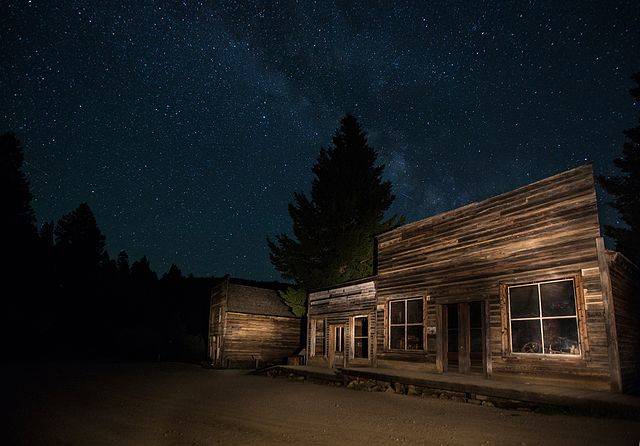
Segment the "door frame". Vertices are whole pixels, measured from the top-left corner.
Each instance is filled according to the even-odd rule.
[[[337,366],[344,367],[346,366],[346,352],[345,352],[347,344],[345,339],[346,331],[346,323],[338,323],[336,324],[328,324],[329,336],[328,363],[329,367],[333,368]],[[336,350],[335,352],[336,344],[336,328],[342,327],[342,351],[340,355],[338,355],[342,357],[341,362],[343,364],[336,364]]]
[[[470,318],[470,303],[475,302],[481,302],[482,324],[482,374],[488,377],[491,373],[490,346],[490,335],[489,331],[490,325],[488,300],[484,299],[480,299],[461,302],[444,302],[437,305],[436,315],[438,322],[438,329],[436,333],[437,352],[436,363],[437,370],[442,373],[450,372],[454,372],[466,374],[471,373],[471,366],[470,351],[471,347]],[[458,313],[458,370],[449,370],[448,363],[448,313],[450,310],[449,305],[455,305]]]

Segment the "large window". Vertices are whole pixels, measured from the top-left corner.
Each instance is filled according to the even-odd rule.
[[[560,280],[525,285],[513,286],[508,287],[509,301],[509,311],[511,339],[511,348],[514,353],[580,355],[575,293],[573,280]]]
[[[369,354],[368,335],[368,316],[358,316],[354,318],[354,358],[368,358]]]
[[[390,348],[396,350],[423,350],[423,302],[421,298],[413,298],[415,299],[395,300],[389,302],[390,340]]]

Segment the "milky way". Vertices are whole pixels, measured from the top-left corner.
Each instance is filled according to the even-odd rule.
[[[640,69],[640,7],[633,1],[599,6],[582,2],[453,3],[441,6],[419,0],[414,6],[380,2],[258,2],[250,6],[235,3],[149,2],[137,1],[118,7],[109,2],[41,2],[34,0],[0,6],[2,51],[0,105],[0,131],[14,130],[25,143],[28,172],[39,222],[54,220],[86,200],[94,210],[112,255],[125,248],[133,258],[146,254],[161,273],[172,262],[197,275],[229,273],[258,279],[278,278],[269,262],[265,237],[291,228],[286,206],[294,190],[308,191],[313,161],[321,145],[327,145],[342,113],[352,112],[360,118],[379,154],[397,196],[393,211],[405,214],[410,221],[481,199],[590,161],[600,174],[614,173],[611,160],[621,151],[622,130],[633,125],[635,113],[628,92],[631,73]],[[616,222],[614,213],[602,210],[604,222]]]

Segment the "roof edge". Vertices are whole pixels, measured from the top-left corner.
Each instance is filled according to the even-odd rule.
[[[360,284],[368,282],[376,282],[378,275],[373,275],[369,276],[359,279],[354,279],[350,281],[340,283],[330,286],[309,290],[307,294],[331,290],[333,289],[346,287]]]
[[[562,171],[550,176],[542,178],[533,182],[524,184],[513,189],[508,190],[499,194],[488,197],[478,201],[473,201],[461,206],[438,213],[430,215],[425,217],[388,230],[375,235],[373,239],[377,239],[381,236],[402,230],[429,219],[457,211],[493,199],[495,199],[507,194],[512,193],[524,188],[560,177],[569,173],[583,169],[589,168],[593,171],[593,167],[594,163],[591,161],[566,170]]]

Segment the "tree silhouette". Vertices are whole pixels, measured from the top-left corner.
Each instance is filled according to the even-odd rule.
[[[5,133],[0,136],[0,207],[2,211],[0,218],[0,240],[3,252],[4,263],[2,272],[3,288],[1,295],[3,322],[0,326],[0,345],[4,356],[28,354],[29,349],[40,335],[45,323],[35,312],[47,310],[42,304],[47,301],[43,298],[47,282],[40,272],[48,262],[45,257],[46,251],[40,243],[35,223],[35,215],[31,205],[32,196],[23,170],[24,156],[21,143],[13,133]]]
[[[293,225],[293,237],[286,234],[278,235],[276,241],[268,240],[271,261],[284,278],[293,279],[298,287],[308,289],[326,286],[373,274],[373,235],[396,226],[402,220],[397,215],[385,219],[385,214],[394,200],[390,182],[381,180],[384,166],[377,164],[377,153],[368,143],[366,135],[353,115],[346,115],[341,119],[340,127],[332,139],[332,146],[327,149],[322,148],[313,169],[314,176],[310,198],[302,193],[294,193],[294,202],[288,206]]]
[[[640,266],[640,125],[625,131],[626,140],[623,146],[622,156],[614,160],[615,166],[621,171],[621,175],[610,177],[599,177],[599,181],[603,188],[614,198],[610,205],[617,210],[622,220],[626,223],[627,227],[616,227],[607,225],[604,232],[616,241],[616,249],[636,264]],[[640,72],[636,72],[631,78],[638,84],[629,91],[635,103],[640,103]]]
[[[55,229],[56,249],[61,259],[66,266],[82,271],[92,270],[96,271],[105,255],[105,238],[98,227],[94,214],[87,203],[81,203],[75,210],[63,216],[58,222]]]
[[[121,250],[118,255],[117,258],[117,269],[119,274],[126,276],[128,276],[130,271],[128,270],[130,269],[129,262],[129,258],[128,254],[125,250]]]
[[[36,238],[35,215],[31,205],[32,196],[29,188],[29,184],[23,172],[24,155],[21,143],[13,133],[5,133],[0,136],[0,197],[3,216],[0,220],[0,235],[3,239],[3,249],[18,250],[24,249],[26,244],[32,244]]]

